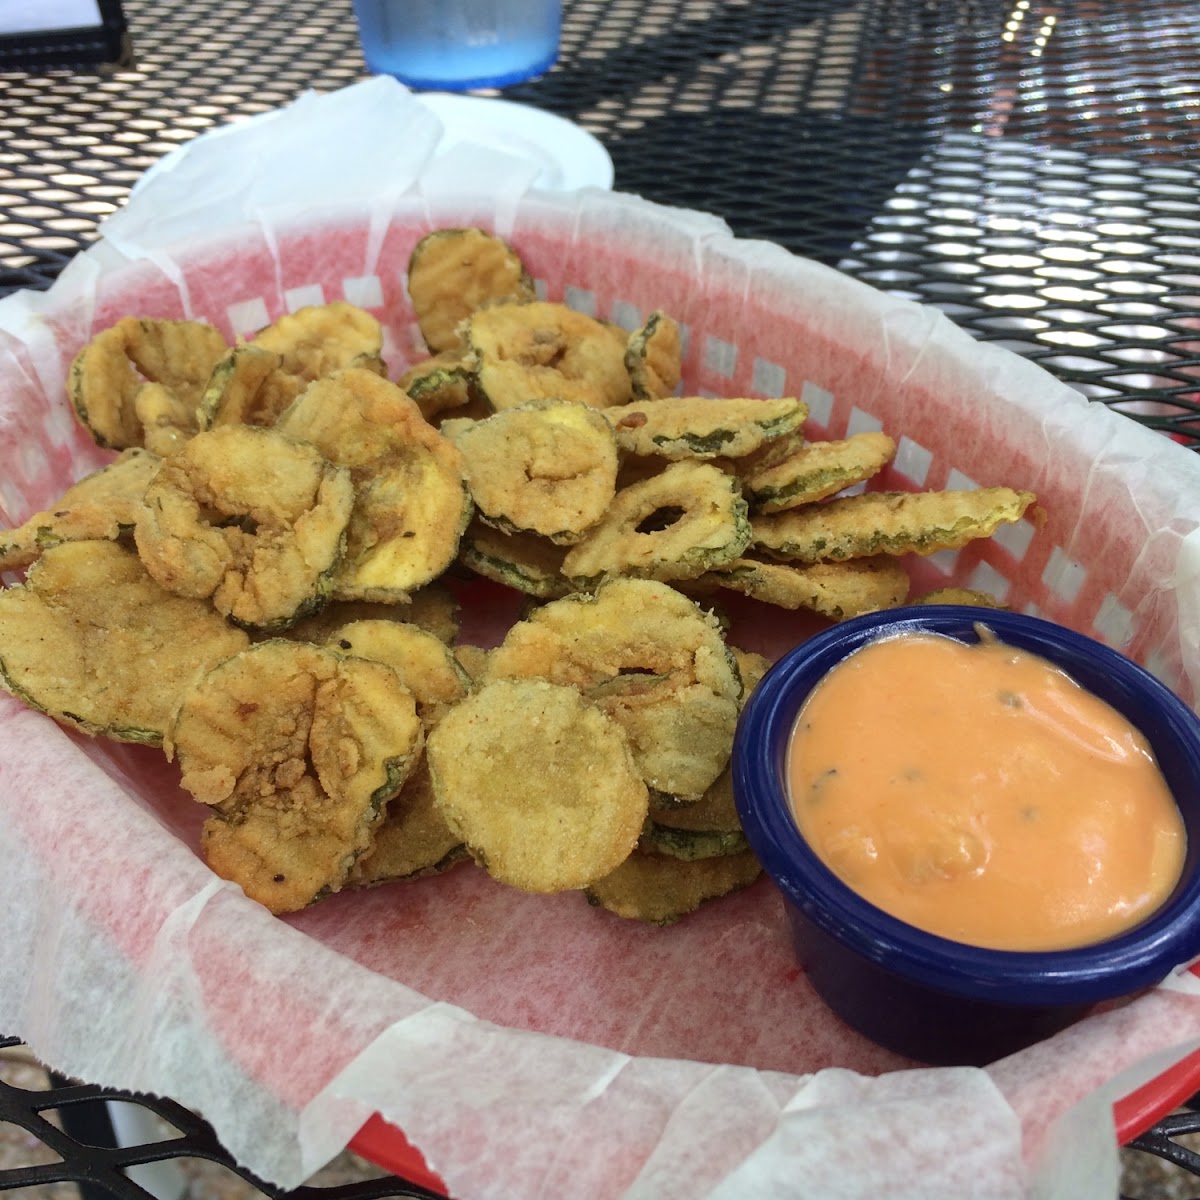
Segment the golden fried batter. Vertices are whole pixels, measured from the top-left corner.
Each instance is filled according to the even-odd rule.
[[[714,467],[699,462],[683,461],[640,483],[632,484],[617,493],[605,516],[567,553],[562,571],[579,587],[590,587],[606,577],[629,576],[669,581],[692,579],[741,555],[751,539],[748,511],[737,480]]]
[[[546,399],[506,410],[487,419],[444,430],[464,454],[469,485],[478,513],[484,520],[506,530],[534,532],[562,545],[576,542],[600,519],[614,498],[618,451],[610,426],[598,412],[580,404]]]
[[[349,470],[355,486],[354,508],[348,528],[345,558],[334,578],[334,595],[340,599],[398,601],[440,576],[456,557],[460,538],[472,513],[462,453],[425,421],[416,406],[399,388],[369,371],[352,367],[315,382],[279,419],[277,430],[314,445],[327,459]]]
[[[387,604],[364,601],[332,601],[316,614],[303,618],[281,634],[289,639],[323,644],[337,628],[355,621],[382,620],[412,624],[431,633],[447,645],[453,643],[459,632],[459,605],[452,593],[442,583],[433,583],[413,593],[408,601]]]
[[[155,745],[161,743],[171,715],[193,678],[247,647],[247,634],[230,626],[204,602],[171,595],[150,578],[136,555],[111,541],[73,541],[49,548],[29,570],[25,585],[0,591],[0,686],[59,721],[94,735]]]
[[[537,399],[573,400],[599,409],[626,403],[632,398],[630,379],[624,363],[625,335],[561,304],[536,302],[525,304],[504,304],[478,311],[469,319],[467,338],[470,353],[477,365],[477,384],[495,411],[519,406]]]
[[[626,732],[634,758],[648,787],[693,800],[700,798],[729,761],[742,680],[715,621],[682,594],[665,585],[645,580],[621,579],[604,584],[594,595],[573,596],[546,604],[512,627],[489,657],[486,679],[539,678],[576,688],[614,718]]]
[[[184,597],[211,598],[216,609],[247,629],[270,630],[283,628],[322,605],[330,594],[334,571],[340,560],[355,495],[348,471],[331,465],[313,448],[270,430],[241,426],[223,426],[197,434],[179,453],[164,462],[145,493],[145,502],[134,532],[138,550],[150,574],[166,589]]]
[[[442,229],[424,236],[413,250],[408,267],[408,288],[419,327],[432,354],[465,349],[459,326],[472,312],[498,301],[533,301],[536,290],[519,257],[506,242],[477,228]]]
[[[873,477],[893,458],[896,449],[894,441],[884,433],[868,432],[841,441],[809,443],[781,462],[740,473],[749,502],[757,511],[765,514],[783,511],[833,495],[845,488]]]
[[[199,404],[199,421],[202,428],[240,424],[270,427],[307,385],[305,378],[283,371],[281,355],[253,344],[237,346],[228,351],[215,366]]]
[[[377,374],[386,374],[382,362],[382,329],[377,319],[365,311],[344,301],[336,301],[323,305],[307,306],[285,315],[255,335],[249,345],[280,355],[280,371],[309,383],[351,366],[366,368]]]
[[[502,680],[489,683],[448,714],[429,735],[427,755],[439,809],[476,859],[494,878],[525,891],[547,893],[582,888],[609,873],[633,850],[646,816],[649,798],[619,726],[570,688],[535,680]]]
[[[986,591],[954,587],[946,587],[931,591],[911,599],[909,603],[917,605],[928,605],[945,604],[1006,609],[1010,607]]]
[[[575,589],[562,572],[564,549],[530,533],[510,533],[490,527],[475,519],[468,528],[460,545],[459,558],[462,565],[479,575],[541,599],[560,598]]]
[[[68,489],[50,510],[34,514],[26,523],[14,530],[0,532],[0,570],[19,569],[34,561],[46,549],[61,542],[98,539],[115,540],[132,531],[142,506],[143,494],[161,464],[158,457],[144,450],[133,448],[123,452],[115,462],[85,477]]]
[[[76,357],[69,373],[68,390],[75,413],[100,446],[120,449],[144,445],[145,427],[138,411],[138,398],[146,384],[158,384],[179,403],[170,413],[185,422],[180,439],[199,428],[194,414],[213,368],[227,348],[223,336],[211,326],[196,321],[126,317],[95,337]],[[170,407],[161,396],[146,401],[146,412],[156,423]]]
[[[662,311],[656,309],[641,327],[630,335],[626,346],[625,363],[631,380],[632,394],[635,400],[647,400],[670,396],[680,381],[682,365],[681,335],[678,325]]]
[[[746,851],[690,861],[671,856],[639,852],[632,855],[608,876],[586,888],[589,902],[621,917],[662,925],[673,923],[705,902],[741,889],[754,882],[762,870],[752,851]]]
[[[215,811],[204,827],[202,846],[209,867],[277,914],[294,911],[343,886],[356,860],[368,850],[387,801],[397,793],[418,760],[424,736],[413,697],[386,665],[295,642],[271,640],[250,648],[206,674],[185,696],[164,745],[168,755],[179,759],[184,788]]]
[[[900,555],[910,553],[926,555],[944,549],[960,547],[974,539],[990,536],[1001,523],[1017,521],[1037,501],[1033,493],[998,487],[967,491],[870,493],[825,502],[752,520],[752,546],[778,558],[807,562],[832,561],[882,554]]]
[[[737,458],[751,454],[770,442],[798,430],[807,415],[807,406],[795,398],[768,399],[685,397],[668,397],[663,399],[640,401],[604,410],[613,427],[619,447],[629,453],[675,460],[689,458]]]

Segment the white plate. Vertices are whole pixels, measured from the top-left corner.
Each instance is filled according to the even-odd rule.
[[[538,163],[542,169],[533,186],[556,190],[571,190],[587,186],[611,189],[613,182],[613,164],[606,150],[596,138],[570,121],[534,107],[505,100],[448,93],[421,93],[415,97],[443,123],[445,133],[437,152],[444,153],[462,142],[482,144]]]

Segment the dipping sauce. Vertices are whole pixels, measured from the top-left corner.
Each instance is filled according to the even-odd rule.
[[[939,635],[914,633],[869,643],[832,670],[810,694],[797,719],[789,746],[789,792],[796,824],[816,853],[844,882],[871,903],[913,926],[964,943],[995,949],[1033,951],[1069,948],[1099,942],[1136,925],[1166,901],[1181,874],[1187,842],[1182,818],[1144,736],[1115,711],[1046,660],[987,638],[972,646]]]

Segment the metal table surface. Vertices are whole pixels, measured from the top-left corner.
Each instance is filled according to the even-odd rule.
[[[549,74],[503,93],[570,118],[597,135],[614,158],[617,189],[717,213],[740,235],[766,238],[893,292],[936,305],[972,333],[1026,354],[1091,397],[1200,448],[1200,7],[1187,0],[565,0],[561,61]],[[284,104],[308,87],[330,91],[365,75],[349,0],[125,0],[134,58],[115,70],[25,72],[0,63],[0,292],[47,286],[152,162],[203,130]],[[0,1175],[0,1190],[71,1177],[76,1155],[64,1141],[57,1173],[21,1180]],[[0,1118],[24,1124],[36,1108],[0,1089]],[[1180,1132],[1157,1126],[1150,1141]]]

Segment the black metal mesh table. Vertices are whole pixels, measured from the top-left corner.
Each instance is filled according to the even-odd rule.
[[[1025,353],[1087,394],[1200,448],[1200,7],[1191,0],[566,0],[561,61],[548,75],[504,93],[571,118],[603,140],[614,159],[618,189],[719,214],[741,235],[766,238],[892,291],[938,306],[972,333]],[[284,104],[309,86],[330,91],[364,75],[349,0],[126,0],[135,60],[108,73],[0,71],[0,292],[47,286],[152,162],[203,130]]]

